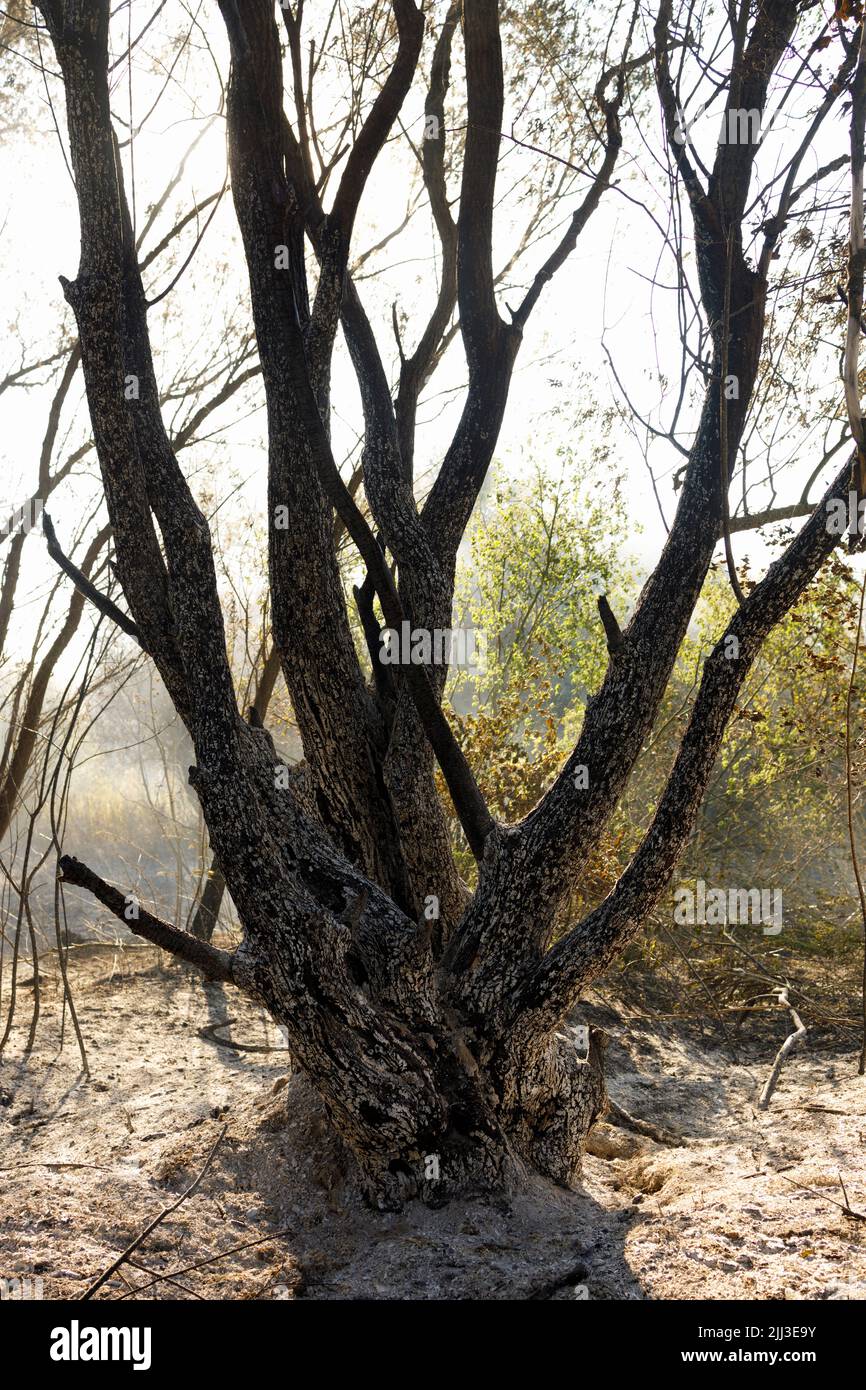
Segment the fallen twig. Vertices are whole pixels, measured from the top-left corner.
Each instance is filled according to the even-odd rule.
[[[787,1036],[777,1054],[770,1075],[763,1089],[758,1104],[760,1110],[767,1109],[778,1081],[782,1066],[787,1056],[806,1036],[807,1030],[788,998],[788,988],[787,986],[778,993],[779,1002],[789,1009],[795,1025],[795,1031]]]
[[[866,1117],[865,1112],[860,1112],[840,1109],[826,1106],[819,1104],[808,1104],[803,1107],[806,1111],[813,1113],[823,1113],[855,1118],[862,1118]]]
[[[43,1168],[51,1170],[84,1169],[91,1169],[112,1172],[123,1175],[125,1171],[120,1165],[106,1165],[80,1162],[64,1161],[47,1162],[37,1161],[24,1161],[0,1166],[0,1171],[7,1171],[18,1170],[22,1168]]]
[[[828,1197],[805,1185],[784,1177],[780,1172],[780,1177],[791,1185],[835,1206],[841,1210],[851,1219],[866,1223],[866,1214],[855,1211],[847,1203],[847,1193],[846,1197],[846,1204],[840,1203],[834,1199]]]
[[[633,1116],[614,1101],[608,1096],[606,1111],[603,1118],[620,1127],[652,1139],[657,1143],[669,1146],[682,1146],[683,1139],[671,1131],[657,1126],[650,1122]]]
[[[289,1051],[287,1047],[243,1043],[219,1037],[216,1030],[231,1026],[237,1020],[231,1019],[225,1019],[206,1026],[197,1030],[198,1036],[205,1040],[221,1046],[243,1051],[265,1053]]]
[[[278,1238],[291,1235],[292,1231],[288,1228],[284,1228],[262,1237],[238,1245],[175,1270],[171,1270],[164,1274],[157,1274],[154,1270],[155,1277],[148,1283],[139,1286],[136,1292],[141,1293],[152,1287],[157,1283],[191,1272],[196,1271],[236,1253],[267,1243]],[[122,1293],[111,1301],[122,1301],[129,1297],[130,1293]]]
[[[202,1296],[193,1289],[169,1275],[158,1276],[162,1281],[166,1282],[188,1294],[196,1300],[203,1301]],[[126,1262],[132,1267],[153,1277],[156,1272],[148,1266],[130,1256]],[[130,1293],[137,1293],[139,1286],[132,1284],[129,1289]]]
[[[173,1203],[160,1212],[122,1253],[81,1296],[81,1301],[89,1300],[95,1293],[144,1241],[161,1222],[178,1208],[197,1189],[208,1170],[217,1150],[227,1131],[227,1126],[224,1126],[213,1145],[203,1166],[198,1175]]]

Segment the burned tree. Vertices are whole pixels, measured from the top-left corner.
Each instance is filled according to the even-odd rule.
[[[765,636],[803,591],[837,541],[826,525],[826,500],[847,496],[853,471],[847,462],[799,534],[746,597],[738,590],[732,620],[709,659],[679,752],[645,840],[608,899],[562,933],[568,899],[626,784],[654,720],[717,544],[729,531],[727,495],[760,366],[774,254],[794,204],[814,182],[800,172],[819,127],[854,78],[863,25],[834,19],[840,71],[817,95],[807,134],[790,152],[756,251],[744,235],[760,137],[747,121],[742,139],[720,142],[707,169],[682,134],[677,65],[701,45],[687,13],[676,24],[670,0],[661,0],[653,30],[642,36],[638,12],[615,14],[593,97],[594,162],[566,226],[514,308],[499,299],[493,252],[497,170],[503,133],[504,77],[498,0],[451,3],[432,42],[425,104],[424,183],[441,245],[441,286],[434,312],[393,385],[350,267],[353,226],[371,172],[420,74],[426,18],[414,0],[393,0],[382,44],[390,65],[355,132],[329,203],[303,75],[303,6],[219,0],[231,54],[227,107],[231,190],[244,250],[267,409],[269,572],[273,635],[304,746],[304,764],[290,771],[275,764],[273,743],[239,711],[228,659],[209,531],[163,426],[148,337],[147,312],[108,95],[109,2],[39,0],[63,80],[81,229],[80,269],[62,288],[77,320],[87,395],[123,592],[140,643],[156,667],[195,745],[190,777],[244,932],[232,954],[141,913],[134,931],[259,999],[286,1030],[295,1064],[320,1095],[374,1202],[389,1206],[425,1192],[426,1159],[437,1156],[437,1195],[511,1186],[529,1169],[567,1185],[577,1176],[584,1137],[603,1103],[602,1057],[594,1041],[586,1064],[559,1027],[584,990],[627,943],[664,890],[690,832],[737,694]],[[675,182],[688,199],[707,345],[704,396],[666,545],[627,625],[601,604],[610,660],[572,753],[542,801],[517,825],[493,820],[443,708],[443,667],[380,664],[380,628],[450,629],[457,553],[497,444],[515,364],[529,319],[615,180],[632,80],[652,74]],[[795,0],[744,0],[740,7],[713,13],[728,68],[719,88],[717,52],[711,76],[724,113],[764,112],[785,60],[820,29]],[[468,378],[459,422],[423,502],[413,475],[415,410],[456,312]],[[346,487],[331,451],[331,368],[338,332],[343,332],[363,402],[363,494]],[[467,113],[457,215],[446,186],[444,110],[454,45],[463,34]],[[355,596],[375,675],[368,681],[357,656],[335,546],[335,515],[367,569]],[[471,894],[456,871],[434,772],[438,764],[479,872]],[[61,874],[122,916],[124,896],[71,856],[61,858]],[[133,402],[123,392],[130,375],[141,387]]]

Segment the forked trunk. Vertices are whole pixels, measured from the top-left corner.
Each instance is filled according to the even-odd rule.
[[[219,0],[232,60],[226,100],[231,191],[243,244],[267,412],[269,597],[272,633],[303,744],[304,764],[282,768],[269,733],[240,719],[208,525],[179,466],[160,411],[136,240],[123,185],[122,150],[112,127],[109,0],[39,0],[62,75],[81,229],[79,274],[63,286],[79,327],[86,390],[123,594],[133,620],[91,586],[84,590],[151,658],[196,749],[190,780],[199,798],[217,865],[239,914],[244,939],[233,954],[148,915],[126,920],[126,898],[73,858],[59,861],[65,880],[85,887],[143,937],[252,994],[286,1030],[294,1064],[321,1096],[374,1204],[393,1209],[412,1196],[436,1202],[470,1191],[510,1192],[534,1172],[566,1186],[577,1181],[585,1136],[604,1103],[601,1038],[590,1033],[584,1050],[563,1024],[587,987],[633,936],[661,897],[687,842],[727,724],[761,644],[834,550],[825,505],[848,497],[849,463],[764,579],[738,600],[707,661],[677,757],[641,846],[605,901],[553,942],[584,864],[617,806],[652,727],[727,518],[726,499],[762,362],[769,274],[793,203],[838,161],[804,182],[800,165],[815,133],[857,68],[851,139],[861,223],[866,64],[861,22],[801,144],[760,198],[750,201],[758,139],[718,144],[705,184],[680,129],[679,82],[669,64],[687,53],[671,0],[659,0],[652,48],[641,58],[631,52],[641,10],[616,11],[589,125],[597,145],[580,204],[506,320],[492,248],[505,94],[498,0],[454,0],[436,38],[427,97],[422,173],[443,249],[441,290],[431,324],[402,366],[396,411],[387,369],[349,268],[355,218],[375,161],[395,132],[422,56],[425,24],[436,8],[392,0],[377,59],[377,94],[348,115],[355,139],[318,178],[302,76],[302,6],[279,5],[291,62],[296,113],[286,114],[284,53],[273,0]],[[623,632],[605,598],[600,605],[611,660],[571,755],[535,809],[517,826],[494,820],[443,705],[446,671],[433,665],[385,669],[377,659],[381,627],[450,628],[458,550],[494,455],[524,330],[536,305],[615,178],[628,73],[653,60],[669,160],[691,206],[697,277],[708,336],[699,353],[705,392],[666,545]],[[789,0],[742,6],[725,98],[726,113],[764,114],[771,83],[809,9]],[[460,417],[423,504],[413,487],[414,421],[420,390],[447,346],[458,320],[468,382]],[[363,496],[345,484],[330,441],[332,357],[341,325],[358,382],[363,414]],[[358,658],[335,538],[335,515],[367,572],[354,594],[374,676]],[[449,847],[448,808],[434,781],[437,762],[479,873],[470,896]],[[459,32],[465,56],[466,122],[445,131],[451,43]],[[754,233],[744,222],[765,194],[776,210]],[[459,207],[454,199],[445,140],[450,158],[462,160]],[[852,304],[854,404],[860,320]],[[625,27],[621,59],[608,66],[619,25]],[[220,880],[210,879],[210,921]]]
[[[322,974],[309,984],[317,996],[305,1004],[310,1014],[318,1013],[321,1029],[299,1024],[297,993],[276,949],[269,952],[266,968],[260,969],[241,951],[236,959],[236,980],[251,991],[287,1033],[295,1070],[303,1072],[324,1100],[337,1134],[355,1158],[367,1199],[382,1209],[395,1209],[414,1197],[435,1205],[469,1193],[510,1194],[520,1189],[531,1174],[540,1174],[567,1188],[578,1182],[586,1134],[604,1107],[603,1038],[593,1029],[582,1049],[570,1029],[538,1040],[530,1057],[515,1055],[508,1038],[471,1040],[482,1057],[475,1056],[453,1010],[433,996],[427,1017],[410,1022],[385,1008],[371,1009],[361,970],[349,947],[345,974],[332,959],[325,986]]]

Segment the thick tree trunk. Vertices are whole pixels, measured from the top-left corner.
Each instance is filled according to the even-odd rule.
[[[755,271],[744,258],[742,228],[755,146],[719,146],[706,193],[674,137],[677,103],[667,64],[671,0],[662,0],[656,31],[656,76],[671,147],[692,206],[700,283],[713,346],[706,395],[670,537],[586,715],[580,739],[553,787],[519,826],[494,823],[441,706],[445,669],[410,668],[367,682],[356,655],[334,543],[335,509],[368,570],[356,594],[369,646],[378,636],[375,603],[428,629],[450,626],[457,549],[493,456],[524,325],[544,286],[566,258],[609,182],[618,153],[627,56],[599,82],[604,159],[570,225],[507,324],[497,309],[491,245],[504,95],[497,0],[467,1],[464,26],[468,109],[459,220],[449,226],[441,162],[424,163],[449,263],[439,318],[456,293],[469,379],[464,411],[423,511],[411,490],[411,413],[405,395],[397,419],[382,361],[347,268],[354,218],[367,178],[408,94],[421,48],[423,17],[413,0],[392,0],[398,51],[347,157],[330,213],[324,213],[306,152],[284,114],[280,41],[270,0],[219,0],[233,55],[227,103],[232,191],[246,256],[267,408],[269,564],[274,636],[304,745],[305,762],[286,779],[267,731],[245,723],[236,708],[207,526],[178,467],[160,417],[141,286],[109,111],[107,1],[40,0],[63,75],[82,233],[80,272],[65,291],[78,319],[88,400],[125,595],[143,646],[153,659],[192,738],[197,763],[190,771],[216,860],[239,914],[244,939],[232,955],[141,912],[133,930],[255,997],[286,1030],[294,1063],[321,1096],[374,1204],[393,1209],[411,1196],[437,1202],[468,1191],[508,1192],[534,1172],[567,1186],[577,1181],[585,1136],[604,1103],[603,1039],[592,1033],[586,1059],[562,1025],[586,988],[659,900],[683,850],[740,687],[768,631],[792,605],[833,547],[822,506],[739,608],[708,662],[679,755],[647,837],[608,899],[549,948],[565,901],[625,786],[656,715],[720,535],[726,493],[759,366],[772,231]],[[342,481],[329,444],[330,362],[341,320],[361,389],[365,426],[364,473],[374,532]],[[727,93],[759,112],[798,18],[794,0],[764,0]],[[457,875],[434,781],[434,752],[479,869],[472,902]],[[66,856],[60,870],[124,919],[124,895]],[[457,8],[451,6],[434,65],[430,109],[441,111]],[[305,237],[319,262],[314,304],[308,301]],[[723,365],[740,387],[725,415],[721,393]],[[141,381],[140,398],[125,399],[125,373]],[[827,496],[844,497],[850,478],[846,467]],[[416,366],[420,381],[436,347],[427,343]],[[284,11],[291,44],[298,44],[297,18]],[[421,911],[432,896],[440,915]]]

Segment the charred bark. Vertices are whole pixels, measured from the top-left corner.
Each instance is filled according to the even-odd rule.
[[[179,467],[162,420],[108,94],[109,1],[40,0],[66,87],[69,134],[81,221],[81,266],[65,291],[77,317],[88,400],[122,585],[131,618],[191,735],[196,761],[189,778],[200,800],[216,863],[236,906],[244,937],[232,956],[143,912],[128,920],[124,895],[68,856],[59,861],[64,880],[89,890],[133,930],[255,997],[286,1030],[293,1060],[320,1095],[375,1204],[394,1208],[411,1196],[435,1202],[466,1190],[509,1191],[533,1171],[568,1186],[577,1180],[585,1135],[604,1104],[603,1039],[592,1033],[586,1059],[561,1025],[581,993],[663,894],[692,825],[736,695],[761,643],[832,550],[822,505],[731,620],[742,657],[730,663],[720,645],[708,660],[690,724],[649,834],[610,898],[549,949],[567,898],[622,793],[656,715],[724,523],[724,502],[754,386],[763,342],[768,263],[748,264],[741,235],[755,148],[720,149],[704,191],[683,149],[674,153],[691,205],[711,356],[706,395],[669,540],[627,627],[602,606],[611,660],[575,748],[554,786],[520,826],[493,822],[442,706],[445,668],[408,668],[367,683],[355,651],[335,547],[335,512],[368,570],[358,595],[367,642],[375,648],[375,599],[389,625],[405,616],[426,629],[450,626],[457,550],[493,457],[527,318],[609,186],[622,144],[620,121],[631,29],[620,64],[604,75],[595,94],[602,157],[581,205],[508,323],[498,307],[491,249],[504,89],[497,0],[466,0],[464,26],[468,115],[459,216],[451,219],[440,156],[427,155],[424,171],[444,249],[445,272],[430,331],[404,365],[396,403],[348,266],[353,223],[369,174],[410,90],[421,50],[423,17],[413,0],[393,0],[392,67],[359,130],[329,213],[321,206],[302,121],[296,134],[284,112],[280,36],[270,0],[219,1],[232,52],[227,108],[232,192],[246,259],[267,410],[269,563],[274,639],[304,745],[304,766],[282,770],[268,732],[242,720],[232,684],[208,531]],[[423,509],[411,487],[415,405],[456,303],[469,380],[461,419]],[[365,425],[364,483],[371,524],[340,477],[330,449],[331,357],[341,323],[361,389]],[[759,110],[798,19],[794,0],[765,0],[735,58],[728,97]],[[436,758],[478,864],[479,885],[471,901],[457,875],[433,781]],[[460,5],[450,6],[434,55],[427,112],[441,117]],[[668,67],[670,0],[663,0],[656,29],[656,82],[671,142],[677,105]],[[739,380],[738,396],[722,414],[722,368]],[[319,271],[311,294],[304,251],[309,243]],[[123,381],[131,372],[142,385],[138,399],[126,400]],[[290,45],[297,54],[299,19],[288,17]],[[847,468],[827,497],[845,494]],[[432,894],[440,915],[421,911]]]

